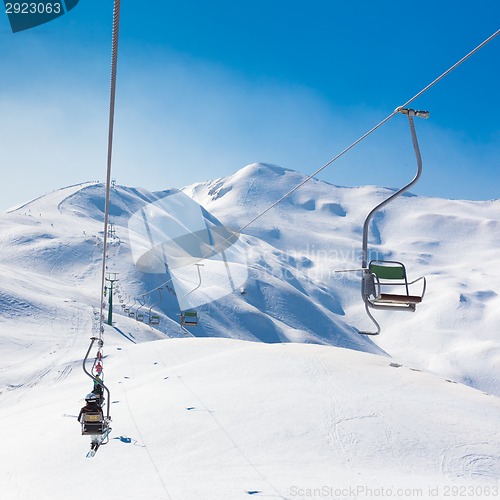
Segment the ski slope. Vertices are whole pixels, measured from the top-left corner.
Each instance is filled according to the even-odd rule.
[[[500,201],[470,202],[404,196],[374,219],[370,239],[371,256],[405,261],[410,277],[426,274],[429,291],[415,314],[377,312],[383,331],[379,338],[365,338],[356,331],[369,325],[360,300],[359,273],[334,273],[360,266],[361,226],[368,210],[394,191],[372,186],[344,188],[313,180],[239,235],[237,230],[304,178],[302,174],[271,165],[253,164],[226,178],[190,186],[182,190],[198,203],[208,232],[228,228],[237,233],[239,248],[246,260],[246,281],[230,289],[205,277],[201,289],[220,298],[199,305],[200,325],[186,339],[178,324],[179,298],[161,254],[153,249],[142,260],[134,261],[134,245],[149,245],[129,233],[130,217],[177,193],[116,186],[111,195],[111,220],[116,231],[109,241],[107,271],[119,274],[119,293],[115,297],[114,327],[105,326],[105,380],[111,391],[112,435],[93,460],[85,459],[90,440],[80,435],[76,416],[92,386],[80,365],[96,326],[102,246],[103,186],[93,182],[61,189],[0,214],[0,326],[0,440],[7,462],[0,470],[2,499],[84,498],[98,484],[98,494],[111,499],[138,499],[341,498],[392,496],[396,498],[448,498],[452,487],[475,487],[474,496],[492,496],[500,478],[499,387],[499,242]],[[150,308],[162,318],[157,328],[139,322],[123,313],[122,303],[148,314]],[[175,227],[187,226],[182,214],[171,218]],[[163,284],[162,291],[141,295]],[[135,299],[146,298],[143,307]]]
[[[81,374],[74,371],[61,380],[41,380],[37,386],[18,388],[22,395],[16,404],[2,405],[2,442],[10,460],[0,473],[4,498],[87,498],[92,484],[99,484],[99,495],[113,499],[128,498],[175,499],[306,498],[298,492],[329,485],[336,489],[411,490],[427,492],[438,486],[443,493],[451,484],[494,488],[500,473],[500,438],[496,424],[500,407],[499,399],[459,384],[397,364],[384,357],[333,347],[299,344],[267,344],[227,339],[176,339],[134,344],[107,330],[107,382],[112,388],[113,433],[109,444],[101,448],[93,460],[85,458],[89,439],[77,436],[79,427],[75,418],[84,386]]]

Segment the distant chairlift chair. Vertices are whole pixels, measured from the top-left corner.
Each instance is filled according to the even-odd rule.
[[[150,306],[149,309],[148,321],[150,325],[159,325],[160,323],[160,318],[159,314],[155,313],[152,312],[153,308],[158,305],[161,301],[161,293],[162,287],[158,287],[157,289],[159,294],[159,298],[158,301]]]
[[[138,301],[140,304],[139,308],[137,309],[136,316],[136,321],[144,323],[144,313],[139,311],[144,307],[148,294],[145,294],[143,297],[143,303],[139,298]]]
[[[197,312],[193,310],[191,310],[187,311],[181,312],[180,317],[181,326],[197,326],[198,324],[198,317]]]

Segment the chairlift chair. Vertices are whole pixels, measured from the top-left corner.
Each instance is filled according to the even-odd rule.
[[[127,301],[127,306],[124,311],[127,313],[128,317],[131,318],[135,318],[135,311],[134,311],[136,304],[137,301],[134,297],[133,302],[133,303],[129,305],[128,302],[130,301]]]
[[[144,307],[144,306],[146,302],[146,297],[147,299],[148,294],[146,294],[142,296],[142,303],[140,298],[137,299],[140,305],[137,310],[135,317],[136,317],[136,321],[140,322],[144,322],[144,313],[139,311]]]
[[[181,326],[197,326],[198,324],[198,317],[197,312],[193,310],[191,310],[187,311],[181,312],[180,317]]]
[[[380,325],[370,312],[370,308],[415,311],[417,304],[421,303],[425,293],[426,283],[425,276],[408,283],[405,266],[401,262],[395,261],[372,260],[368,265],[368,235],[370,222],[376,213],[405,192],[419,180],[422,172],[422,160],[415,130],[413,118],[417,117],[428,118],[429,112],[403,108],[396,108],[395,113],[401,113],[407,115],[417,163],[417,170],[413,179],[408,183],[372,209],[366,218],[363,226],[362,259],[362,275],[361,292],[367,314],[376,327],[376,331],[360,331],[359,333],[365,335],[378,335],[381,330]],[[420,295],[410,294],[410,285],[422,280],[422,289]],[[402,286],[403,293],[400,292]]]
[[[196,311],[191,309],[192,310],[180,311],[180,325],[184,332],[184,333],[188,333],[184,326],[198,326],[198,316]],[[193,293],[200,288],[202,281],[200,267],[203,267],[204,264],[196,263],[199,281],[197,286],[186,294],[183,298],[184,299],[178,303],[181,303],[188,296]]]
[[[155,313],[152,312],[153,308],[158,305],[161,301],[161,293],[162,287],[158,287],[157,289],[159,296],[159,297],[158,301],[153,304],[149,307],[148,321],[150,325],[157,325],[160,323],[160,319],[159,314]]]
[[[411,311],[415,311],[417,304],[421,303],[425,294],[426,284],[426,278],[422,276],[413,281],[408,282],[405,266],[401,262],[395,261],[372,260],[369,264],[368,271],[363,277],[363,286],[362,291],[364,300],[368,302],[371,307],[391,309],[396,308],[405,308]],[[410,286],[422,280],[422,288],[420,295],[414,295],[410,294]]]

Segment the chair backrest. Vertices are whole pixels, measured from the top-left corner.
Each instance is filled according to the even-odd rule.
[[[100,412],[88,412],[83,415],[83,419],[84,423],[101,423],[103,420],[103,414]]]
[[[402,263],[394,261],[372,261],[369,265],[369,272],[375,274],[379,279],[386,280],[402,280],[406,281],[406,271],[404,266]]]
[[[404,287],[407,296],[409,296],[409,287],[406,274],[406,270],[404,264],[397,261],[387,261],[375,260],[370,262],[369,267],[369,272],[376,276],[379,286],[389,287],[391,290],[391,285],[395,285],[395,288],[399,288],[398,285]]]
[[[106,426],[105,420],[102,412],[89,412],[83,414],[82,422],[82,435],[100,435],[104,433]]]

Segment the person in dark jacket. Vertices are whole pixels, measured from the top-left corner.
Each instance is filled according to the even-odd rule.
[[[99,443],[99,439],[104,430],[104,420],[103,411],[100,402],[100,397],[93,392],[91,392],[85,397],[86,405],[81,408],[78,418],[78,420],[82,425],[82,434],[87,434],[91,435],[91,450],[97,450]],[[97,420],[91,421],[84,419],[84,414],[97,414]]]

